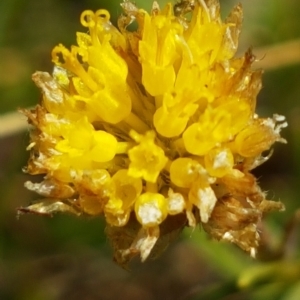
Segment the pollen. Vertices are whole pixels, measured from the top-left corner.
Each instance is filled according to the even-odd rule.
[[[37,72],[32,77],[42,94],[41,101],[33,110],[23,110],[31,126],[30,157],[26,171],[31,175],[42,174],[45,179],[40,183],[26,182],[26,187],[46,198],[28,207],[24,211],[43,214],[58,212],[65,212],[103,217],[107,225],[107,234],[113,245],[115,261],[125,267],[133,256],[139,255],[143,261],[152,254],[153,248],[162,244],[156,241],[170,241],[186,226],[195,228],[199,223],[212,238],[234,243],[251,255],[255,254],[259,244],[260,235],[257,228],[265,211],[284,209],[283,203],[268,200],[250,171],[269,157],[261,153],[271,152],[275,142],[286,142],[280,135],[281,129],[287,126],[284,116],[275,115],[269,118],[260,118],[256,112],[256,98],[261,86],[262,70],[255,70],[255,57],[250,50],[241,56],[236,56],[242,17],[241,4],[235,7],[225,21],[221,21],[219,0],[199,1],[182,0],[173,5],[169,2],[162,10],[155,1],[150,12],[136,6],[133,2],[125,0],[121,3],[123,13],[118,20],[118,28],[111,23],[109,11],[101,9],[95,12],[87,10],[82,13],[80,21],[84,29],[76,34],[77,44],[67,48],[59,43],[52,51],[53,73]],[[127,27],[134,22],[137,29],[131,32]]]

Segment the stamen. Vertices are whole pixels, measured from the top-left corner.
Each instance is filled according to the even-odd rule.
[[[131,112],[128,117],[125,118],[124,121],[125,122],[132,128],[136,131],[140,133],[143,133],[150,129],[148,125],[140,119],[137,115],[132,112]]]

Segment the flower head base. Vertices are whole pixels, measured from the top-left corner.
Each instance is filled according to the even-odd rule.
[[[31,111],[24,111],[33,127],[30,146],[31,154],[27,169],[30,174],[45,174],[45,179],[41,184],[26,183],[26,187],[48,199],[21,210],[42,213],[51,213],[57,211],[106,216],[107,233],[115,249],[115,260],[124,266],[133,256],[140,254],[142,260],[164,248],[185,226],[195,227],[199,222],[212,237],[233,242],[254,256],[259,242],[258,224],[264,211],[284,209],[282,204],[266,200],[250,170],[266,160],[261,154],[277,142],[286,142],[280,136],[280,129],[285,126],[284,117],[276,115],[272,118],[259,118],[255,112],[256,98],[261,86],[261,71],[252,71],[251,66],[255,59],[250,50],[241,58],[234,58],[237,47],[242,15],[240,4],[236,6],[225,22],[220,19],[218,0],[198,1],[182,0],[174,6],[168,4],[161,11],[156,1],[150,14],[128,1],[121,3],[125,13],[118,20],[119,30],[109,22],[109,13],[104,10],[83,12],[80,19],[83,26],[88,28],[88,33],[77,33],[77,44],[69,50],[60,44],[53,49],[52,56],[55,67],[52,75],[37,71],[32,78],[43,93],[42,103]],[[135,32],[128,31],[127,26],[133,21],[137,22],[138,28]]]

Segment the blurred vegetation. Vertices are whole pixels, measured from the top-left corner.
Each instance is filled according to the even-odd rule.
[[[279,199],[286,204],[285,213],[274,213],[267,217],[262,229],[263,237],[262,252],[258,260],[251,259],[243,252],[231,245],[208,240],[201,230],[186,231],[181,240],[174,244],[156,261],[143,264],[134,261],[130,274],[111,262],[111,251],[104,234],[104,222],[100,219],[78,219],[74,217],[58,215],[52,218],[26,215],[16,219],[16,208],[25,205],[37,197],[24,189],[23,184],[29,177],[21,172],[29,155],[25,150],[28,143],[27,131],[1,137],[0,161],[0,299],[25,300],[88,299],[229,299],[272,299],[293,300],[300,299],[300,259],[299,226],[300,215],[296,213],[300,206],[300,191],[299,187],[300,169],[300,62],[265,71],[263,89],[258,98],[258,113],[263,116],[270,116],[274,113],[285,115],[290,125],[282,133],[288,141],[288,145],[276,145],[274,154],[269,161],[254,171],[263,189],[268,191],[268,198]],[[31,74],[37,70],[52,71],[50,55],[51,49],[60,42],[68,46],[75,42],[75,32],[80,29],[79,17],[82,10],[89,9],[107,8],[111,13],[113,22],[121,11],[118,0],[1,0],[0,8],[0,114],[16,111],[18,107],[26,107],[36,104],[39,98],[39,91],[31,81]],[[239,53],[244,52],[250,45],[254,50],[264,46],[272,47],[287,41],[299,39],[300,25],[300,2],[296,0],[242,0],[245,17]],[[224,18],[234,4],[238,2],[234,0],[220,0]],[[149,9],[152,1],[136,0],[137,4]],[[293,51],[300,52],[299,42]],[[290,52],[283,52],[281,56],[289,56]]]

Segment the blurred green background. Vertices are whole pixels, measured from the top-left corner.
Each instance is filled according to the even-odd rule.
[[[29,138],[27,130],[5,135],[12,124],[1,122],[0,171],[0,299],[40,300],[73,299],[141,299],[145,300],[162,299],[272,299],[295,300],[300,299],[300,256],[299,229],[296,212],[300,205],[300,157],[300,47],[298,42],[280,51],[279,57],[274,59],[263,52],[271,60],[263,79],[263,87],[258,100],[258,113],[262,116],[270,116],[274,113],[285,115],[290,126],[281,133],[288,141],[287,145],[277,144],[272,159],[254,171],[263,189],[268,192],[269,199],[280,200],[286,204],[286,211],[282,213],[273,213],[266,217],[263,232],[264,239],[271,247],[262,260],[254,260],[234,246],[209,240],[199,228],[194,231],[185,230],[179,241],[175,242],[158,260],[144,263],[133,262],[132,271],[126,272],[111,261],[112,251],[104,235],[104,222],[98,218],[77,218],[66,215],[56,215],[52,218],[29,215],[16,218],[16,208],[27,204],[37,197],[22,186],[29,177],[21,171],[29,155],[25,150]],[[60,42],[68,46],[75,43],[75,32],[82,29],[79,22],[80,12],[86,9],[108,8],[114,21],[121,12],[118,0],[0,0],[0,111],[2,120],[7,112],[16,112],[18,107],[26,107],[36,104],[40,96],[39,91],[31,81],[31,74],[37,70],[52,72],[50,53],[53,47]],[[243,53],[252,45],[254,52],[262,47],[274,47],[288,41],[300,41],[300,0],[241,0],[244,8],[244,22],[239,53]],[[221,0],[222,14],[224,18],[237,1]],[[277,65],[278,59],[289,57],[296,54],[298,61]],[[152,1],[135,0],[138,5],[150,9]],[[276,250],[283,240],[283,255],[277,255]],[[22,121],[26,118],[19,115],[16,120]]]

